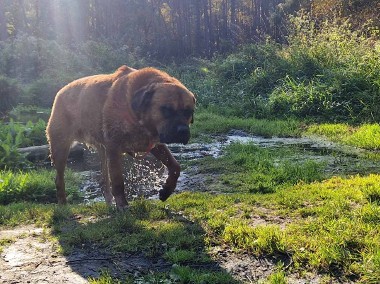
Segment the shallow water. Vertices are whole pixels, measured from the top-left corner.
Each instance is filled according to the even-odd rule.
[[[311,160],[325,164],[325,172],[326,176],[376,173],[380,172],[378,161],[363,158],[363,150],[358,149],[351,147],[343,146],[324,140],[304,137],[298,138],[279,138],[277,137],[267,138],[259,136],[249,136],[242,132],[238,132],[222,137],[218,137],[217,142],[209,143],[194,143],[186,145],[170,145],[170,149],[175,157],[179,162],[197,160],[208,156],[216,158],[222,155],[224,147],[232,143],[252,143],[261,147],[272,149],[288,149],[290,154],[286,157],[289,161],[298,162]],[[129,200],[142,197],[147,198],[154,199],[158,198],[158,193],[167,176],[167,170],[160,162],[151,155],[141,160],[126,155],[124,176]],[[100,168],[100,163],[97,154],[86,150],[82,161],[70,161],[69,167],[83,174],[85,178],[85,181],[81,188],[85,198],[85,202],[94,202],[103,200],[99,184],[101,179]],[[181,172],[176,191],[188,190],[196,184],[202,183],[203,176],[194,176],[188,169]]]

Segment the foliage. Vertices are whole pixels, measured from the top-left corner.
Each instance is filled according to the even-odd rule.
[[[355,127],[344,124],[322,124],[318,125],[314,124],[309,126],[306,133],[310,135],[316,134],[322,136],[324,136],[330,140],[348,145],[365,149],[374,150],[380,150],[380,125],[376,123],[374,124],[364,124],[360,126]]]
[[[220,134],[224,134],[237,129],[244,131],[249,134],[258,135],[266,137],[278,136],[279,137],[296,137],[302,135],[302,130],[301,123],[295,120],[290,119],[286,120],[272,120],[249,118],[244,119],[244,118],[233,116],[224,116],[204,109],[200,109],[195,112],[194,124],[191,129],[192,139],[197,140],[207,139],[211,135]]]
[[[54,181],[54,172],[46,170],[38,171],[35,170],[27,172],[14,172],[7,170],[0,170],[0,204],[5,205],[15,202],[25,201],[45,203],[56,202],[56,193]],[[72,202],[80,200],[79,185],[81,180],[79,176],[70,171],[66,171],[66,186],[68,195]]]
[[[307,15],[300,14],[292,19],[293,27],[293,32],[289,39],[289,47],[283,51],[291,67],[289,74],[279,87],[275,89],[270,98],[270,102],[275,111],[283,112],[288,107],[288,114],[300,117],[312,116],[325,120],[343,120],[350,119],[354,121],[376,121],[380,116],[377,106],[380,98],[379,72],[380,68],[380,50],[377,46],[376,34],[368,35],[368,31],[351,31],[349,22],[326,21],[321,23],[316,27],[314,21]]]
[[[227,147],[225,157],[222,157],[220,162],[223,163],[225,168],[229,168],[232,173],[223,175],[223,183],[235,188],[235,190],[244,191],[266,193],[274,192],[279,186],[290,185],[294,185],[301,182],[307,183],[323,179],[323,165],[312,161],[296,162],[292,160],[287,160],[283,158],[290,153],[286,151],[272,150],[264,149],[252,144],[250,145],[239,144],[235,143]],[[279,163],[279,158],[282,158]]]
[[[7,169],[19,168],[27,165],[27,162],[24,156],[18,150],[18,148],[23,147],[35,145],[42,145],[47,143],[45,133],[46,123],[42,120],[40,120],[36,123],[29,122],[25,125],[20,124],[15,122],[12,120],[6,124],[0,122],[0,168],[9,168]]]
[[[2,114],[3,115],[18,103],[19,98],[22,93],[22,91],[16,82],[16,81],[0,75],[0,118]]]
[[[38,123],[40,119],[47,122],[50,115],[51,109],[47,108],[42,108],[35,105],[29,105],[19,104],[11,110],[8,114],[9,118],[20,123],[27,123],[29,122]]]
[[[365,29],[356,31],[351,30],[349,21],[324,21],[318,24],[307,14],[300,14],[292,19],[291,34],[288,38],[288,45],[281,46],[269,40],[264,43],[243,46],[240,51],[224,57],[217,57],[211,61],[197,61],[199,67],[194,67],[180,73],[180,77],[198,96],[198,105],[211,111],[229,116],[267,118],[295,118],[318,121],[377,122],[380,118],[379,106],[380,100],[380,51],[377,31]]]

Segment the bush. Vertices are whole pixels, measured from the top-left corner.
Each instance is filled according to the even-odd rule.
[[[18,148],[22,147],[45,144],[47,143],[45,135],[46,122],[40,120],[36,123],[29,122],[25,125],[15,123],[12,119],[9,124],[4,124],[0,123],[0,169],[8,168],[9,169],[22,168],[28,165],[28,162],[25,158],[25,156],[19,153]]]
[[[199,68],[189,68],[190,77],[186,72],[190,85],[198,96],[198,104],[202,107],[219,112],[224,115],[231,115],[243,117],[269,118],[276,117],[292,117],[322,121],[328,121],[375,122],[380,120],[380,42],[375,32],[367,30],[357,31],[352,30],[349,22],[328,21],[317,24],[310,16],[302,13],[291,19],[292,29],[288,45],[280,46],[272,42],[261,43],[244,46],[240,51],[223,58],[217,58],[212,61],[199,61]]]
[[[1,76],[0,77],[0,115],[3,115],[8,111],[15,105],[16,105],[20,96],[22,92],[14,80]]]
[[[348,119],[355,122],[368,121],[379,121],[380,113],[378,106],[380,102],[380,44],[376,34],[367,30],[359,31],[351,31],[349,22],[327,21],[321,23],[317,26],[309,15],[301,14],[292,19],[293,31],[289,39],[289,46],[282,51],[288,60],[290,68],[288,77],[282,80],[280,85],[275,88],[271,95],[272,113],[286,113],[286,107],[292,115],[303,118],[309,116],[327,121],[342,121]]]
[[[28,90],[27,88],[26,94],[23,101],[24,104],[29,104],[38,105],[39,107],[50,108],[52,107],[54,99],[57,93],[65,84],[64,82],[60,82],[55,79],[53,79],[46,77],[38,79],[29,85]]]

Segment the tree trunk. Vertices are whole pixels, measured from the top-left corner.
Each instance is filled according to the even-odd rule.
[[[3,41],[7,39],[8,38],[7,21],[5,15],[5,4],[1,7],[0,8],[0,41]]]

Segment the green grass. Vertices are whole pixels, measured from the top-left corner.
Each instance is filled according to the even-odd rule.
[[[10,203],[23,201],[47,203],[52,202],[56,202],[56,193],[54,180],[55,176],[55,171],[43,170],[22,171],[16,172],[8,170],[0,170],[0,204],[6,205]],[[81,199],[79,191],[79,186],[81,181],[81,177],[68,169],[65,174],[66,180],[66,188],[69,200],[71,201],[80,201]]]
[[[332,141],[347,145],[370,150],[380,150],[380,126],[378,123],[357,125],[356,126],[345,123],[334,123],[308,124],[295,120],[270,120],[250,118],[241,118],[234,116],[227,117],[215,113],[206,109],[201,109],[195,113],[195,122],[191,129],[193,141],[204,140],[210,135],[222,135],[227,133],[232,130],[242,130],[249,134],[267,137],[295,137],[315,135],[324,137]]]
[[[352,146],[370,150],[380,150],[380,125],[376,123],[374,124],[365,124],[358,126],[351,126],[347,124],[321,124],[319,125],[315,124],[309,126],[306,132],[308,135],[312,134],[323,136],[330,140]]]
[[[310,182],[320,180],[324,177],[323,172],[324,164],[309,160],[299,161],[290,158],[291,155],[297,156],[296,151],[289,149],[265,149],[253,144],[245,144],[233,143],[224,149],[226,154],[217,160],[211,158],[207,158],[197,163],[200,167],[200,171],[207,173],[221,173],[220,183],[221,181],[220,189],[225,188],[228,192],[235,191],[256,193],[268,193],[273,192],[279,188],[288,185],[293,185],[302,182]]]
[[[380,229],[378,225],[380,209],[379,198],[380,178],[377,174],[366,177],[353,177],[348,179],[334,178],[325,181],[288,187],[274,193],[265,195],[259,194],[212,195],[195,193],[184,193],[176,196],[169,201],[172,209],[184,212],[198,222],[205,224],[206,230],[209,234],[209,239],[256,255],[289,255],[292,259],[294,268],[303,270],[307,267],[312,270],[316,270],[323,273],[355,279],[363,283],[380,281],[379,253],[380,249]],[[255,225],[255,219],[257,215],[265,216],[268,221],[263,225]],[[285,221],[285,228],[280,227],[281,223]]]
[[[150,273],[137,278],[131,275],[118,279],[105,272],[98,279],[91,279],[91,283],[133,283],[137,281],[144,283],[234,283],[234,279],[224,271],[209,269],[214,263],[211,247],[220,246],[259,257],[275,256],[289,259],[290,266],[285,269],[279,260],[279,269],[267,278],[265,283],[285,283],[292,273],[321,273],[323,279],[338,278],[363,283],[376,283],[380,281],[380,175],[340,177],[323,176],[324,164],[305,160],[293,159],[295,151],[287,149],[264,149],[251,144],[231,144],[225,148],[225,155],[217,159],[208,157],[196,162],[200,173],[217,175],[206,188],[220,194],[193,191],[174,195],[165,203],[148,200],[137,200],[131,203],[127,212],[119,213],[103,204],[58,206],[55,203],[54,174],[48,171],[15,172],[0,171],[0,226],[5,227],[27,224],[34,224],[51,228],[51,237],[58,240],[60,253],[69,254],[74,250],[106,250],[115,255],[125,253],[141,253],[149,258],[162,258],[170,264],[167,271]],[[329,135],[340,141],[362,129],[341,125],[310,126],[308,134]],[[200,120],[208,121],[199,133],[212,132],[221,116],[201,112]],[[254,132],[253,126],[243,120],[229,118],[230,125],[223,125],[225,131],[236,128]],[[68,188],[78,188],[78,177],[69,171],[67,182]],[[370,133],[375,132],[377,127],[362,128]],[[5,240],[0,246],[6,246],[10,240]]]
[[[302,131],[302,127],[301,123],[295,120],[270,120],[250,118],[244,118],[233,116],[222,116],[206,109],[201,109],[196,112],[194,124],[191,129],[192,138],[193,140],[204,139],[204,136],[227,133],[232,130],[242,130],[248,133],[268,137],[276,136],[283,137],[296,137],[301,135]]]
[[[272,255],[288,255],[292,260],[292,268],[296,270],[318,271],[330,275],[344,277],[364,283],[375,283],[380,281],[380,229],[378,225],[380,220],[380,175],[370,175],[363,177],[357,176],[349,178],[336,177],[322,181],[285,186],[271,193],[264,194],[238,190],[237,193],[223,194],[193,193],[187,192],[175,195],[166,203],[143,200],[133,202],[128,212],[118,213],[111,210],[104,204],[62,206],[23,203],[0,206],[1,224],[9,226],[25,223],[35,223],[53,228],[52,234],[58,239],[64,253],[69,253],[72,249],[103,248],[115,253],[128,252],[142,252],[149,257],[162,257],[176,265],[168,273],[143,276],[163,280],[175,277],[182,283],[231,283],[232,279],[223,272],[216,272],[192,268],[194,264],[206,264],[213,261],[208,254],[208,247],[219,244],[259,256]],[[271,277],[268,283],[282,283],[283,276],[279,273]],[[117,283],[117,279],[110,280],[105,276],[91,283]],[[267,221],[255,226],[255,220],[260,217]],[[191,220],[182,219],[174,212],[179,212]]]
[[[14,242],[14,240],[12,239],[7,238],[3,238],[1,239],[0,240],[0,253],[2,253],[4,248]]]

